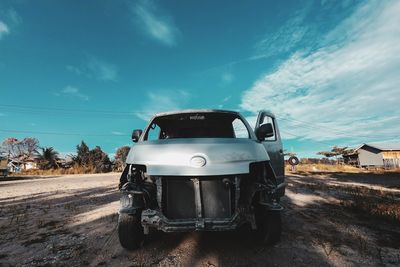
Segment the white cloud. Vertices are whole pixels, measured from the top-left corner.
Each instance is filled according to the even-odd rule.
[[[101,81],[117,81],[118,77],[118,72],[117,68],[114,64],[108,63],[97,58],[93,56],[88,56],[84,63],[79,66],[65,65],[67,70],[78,75],[85,75],[90,78],[94,78]]]
[[[111,134],[119,136],[125,135],[125,133],[117,131],[112,131]]]
[[[0,16],[1,16],[3,20],[0,20],[0,40],[5,36],[10,34],[11,32],[11,28],[15,29],[18,25],[22,23],[22,19],[19,15],[15,10],[11,8],[11,9],[0,10]]]
[[[302,9],[298,11],[290,18],[276,31],[269,33],[265,34],[255,45],[256,54],[249,59],[257,59],[270,56],[275,54],[287,52],[289,51],[299,43],[310,29],[303,22],[309,12],[311,6],[311,2]]]
[[[190,95],[188,92],[181,90],[161,90],[159,91],[148,92],[147,99],[143,105],[141,113],[135,113],[138,117],[146,121],[147,121],[157,113],[162,112],[172,111],[182,109],[182,105],[186,103],[190,97]]]
[[[2,21],[0,21],[0,41],[6,34],[7,36],[10,32],[9,27]]]
[[[228,96],[227,96],[221,101],[224,103],[230,100],[232,96],[230,95]]]
[[[79,68],[75,66],[69,65],[67,65],[66,68],[67,70],[76,74],[79,75],[83,74],[82,70]]]
[[[224,72],[222,75],[221,80],[222,84],[226,85],[232,83],[234,79],[234,75],[230,72]]]
[[[180,31],[175,25],[171,17],[159,11],[159,10],[155,5],[153,1],[147,0],[149,1],[140,1],[135,5],[133,7],[133,11],[136,16],[138,20],[138,24],[145,33],[152,38],[166,45],[171,46],[176,44],[178,35],[179,35]]]
[[[102,61],[94,57],[91,57],[88,62],[87,65],[88,68],[98,80],[107,81],[116,81],[117,79],[117,69],[115,65]]]
[[[9,20],[11,24],[16,25],[18,25],[22,23],[22,19],[20,15],[13,9],[11,8],[10,10],[9,8],[5,14],[5,17]]]
[[[65,88],[60,91],[61,92],[54,94],[57,96],[66,96],[76,98],[81,100],[88,101],[89,100],[89,96],[80,92],[80,90],[76,87],[70,86],[66,86]]]
[[[230,95],[222,99],[221,104],[220,104],[216,107],[219,109],[223,109],[225,104],[230,100],[232,96]]]
[[[274,71],[264,75],[254,83],[252,87],[245,92],[242,98],[241,108],[254,114],[261,109],[270,109],[281,119],[281,128],[296,135],[315,140],[331,140],[341,138],[350,138],[356,142],[364,142],[382,139],[400,138],[400,109],[396,108],[400,102],[400,26],[400,1],[374,2],[370,1],[361,6],[349,17],[323,38],[323,46],[311,53],[298,52],[294,54]],[[284,133],[285,138],[295,137]]]

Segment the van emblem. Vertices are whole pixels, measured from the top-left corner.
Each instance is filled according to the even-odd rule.
[[[206,159],[204,157],[200,156],[195,156],[191,158],[190,162],[191,166],[199,168],[200,167],[202,167],[206,165]]]

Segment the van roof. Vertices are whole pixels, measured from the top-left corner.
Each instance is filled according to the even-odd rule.
[[[154,116],[157,117],[171,115],[179,114],[196,113],[226,113],[235,114],[239,114],[239,112],[235,111],[226,110],[210,109],[188,109],[184,110],[180,110],[165,112],[158,113]]]

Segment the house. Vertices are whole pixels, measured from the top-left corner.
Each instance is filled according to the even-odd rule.
[[[73,167],[73,166],[75,162],[74,162],[72,157],[68,155],[63,158],[59,158],[56,163],[59,167],[67,169]]]
[[[21,170],[20,163],[19,163],[15,161],[9,161],[8,164],[8,168],[11,173],[13,173],[20,172]]]
[[[15,159],[14,158],[15,163],[19,164],[21,168],[22,169],[24,170],[37,169],[37,161],[35,157],[34,156],[22,155]]]
[[[8,168],[8,159],[4,157],[1,157],[0,155],[0,175],[5,177],[7,176],[9,171]]]
[[[23,155],[21,155],[21,156],[13,158],[9,158],[8,161],[8,167],[11,173],[12,172],[19,172],[23,170],[37,169],[37,161],[34,157],[30,157]]]
[[[348,164],[361,167],[375,167],[396,168],[400,168],[400,144],[395,144],[391,145],[385,144],[364,144],[353,150],[353,152],[343,156],[345,164]]]

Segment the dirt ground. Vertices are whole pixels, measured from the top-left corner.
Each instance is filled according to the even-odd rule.
[[[119,193],[116,188],[120,174],[73,175],[46,177],[10,177],[0,182],[0,266],[77,266],[81,265],[98,266],[139,266],[148,265],[171,266],[327,266],[400,266],[400,221],[398,217],[400,208],[400,175],[381,175],[334,173],[320,173],[306,174],[288,175],[286,195],[282,202],[286,208],[283,214],[283,235],[280,243],[272,247],[262,247],[253,243],[246,230],[234,232],[201,232],[170,234],[155,232],[150,235],[143,248],[129,253],[120,247],[116,231]]]

